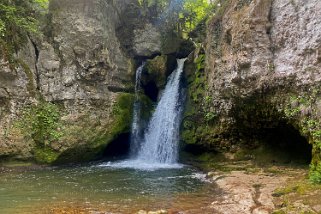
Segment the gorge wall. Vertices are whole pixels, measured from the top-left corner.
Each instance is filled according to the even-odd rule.
[[[192,90],[190,94],[190,106],[187,111],[184,123],[183,140],[191,145],[199,145],[208,149],[225,152],[229,151],[236,152],[239,148],[253,145],[259,139],[273,130],[291,126],[313,146],[312,174],[321,172],[321,116],[321,90],[320,86],[321,74],[320,50],[321,44],[321,2],[314,0],[305,1],[271,0],[258,0],[240,1],[232,0],[223,3],[217,13],[209,22],[207,26],[207,37],[204,48],[205,52],[198,54],[195,61],[199,70],[189,83]],[[287,132],[285,137],[291,140],[291,132]]]
[[[132,96],[129,92],[133,89],[132,77],[134,72],[132,61],[121,48],[120,42],[116,35],[116,30],[119,26],[124,12],[131,2],[126,0],[122,1],[52,0],[49,6],[49,13],[43,24],[43,33],[31,37],[26,45],[17,54],[17,64],[11,65],[2,58],[0,68],[0,154],[1,158],[20,159],[36,158],[39,162],[56,162],[83,161],[92,159],[102,153],[107,144],[123,132],[128,132],[130,125]]]
[[[4,57],[0,62],[0,159],[35,159],[41,162],[54,163],[90,160],[102,154],[107,145],[130,130],[133,96],[135,62],[142,59],[155,58],[147,62],[142,84],[147,95],[155,101],[157,100],[157,90],[163,87],[169,70],[173,69],[176,56],[185,57],[190,52],[191,48],[180,47],[181,39],[162,32],[153,23],[141,14],[137,1],[69,0],[51,0],[49,8],[49,13],[43,21],[43,32],[39,35],[30,36],[28,42],[16,55],[16,63],[9,63]],[[186,73],[189,90],[189,98],[183,123],[182,138],[185,144],[219,152],[237,152],[240,148],[251,147],[272,132],[281,132],[289,142],[301,135],[313,148],[311,152],[313,157],[311,167],[313,175],[321,172],[321,87],[321,42],[321,3],[316,0],[301,1],[291,0],[229,0],[222,1],[216,12],[206,25],[205,41],[197,46],[194,56],[194,62],[187,65]]]
[[[159,88],[164,86],[167,68],[175,66],[175,53],[178,51],[180,40],[177,36],[165,41],[161,32],[161,23],[154,24],[149,16],[143,13],[143,9],[137,0],[93,0],[89,1],[85,0],[50,0],[49,9],[41,20],[41,31],[33,35],[29,35],[26,44],[21,44],[20,50],[16,53],[11,61],[1,56],[0,64],[0,160],[34,160],[45,163],[66,163],[92,160],[102,155],[108,145],[112,142],[119,143],[116,147],[125,150],[128,145],[128,136],[131,124],[136,63],[140,63],[144,59],[151,59],[158,55],[163,55],[154,60],[147,62],[152,66],[146,66],[144,86],[148,96],[156,100]],[[151,105],[147,106],[150,101],[148,97],[142,97],[143,101],[150,110]],[[162,67],[161,71],[156,68]]]

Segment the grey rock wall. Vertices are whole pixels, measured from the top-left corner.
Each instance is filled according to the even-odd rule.
[[[115,1],[95,0],[50,0],[48,20],[44,25],[45,35],[32,39],[17,55],[19,62],[13,70],[6,61],[1,60],[0,75],[0,157],[29,159],[37,155],[46,162],[51,162],[59,159],[59,155],[67,151],[77,154],[71,155],[70,162],[73,158],[86,159],[84,154],[89,153],[91,159],[101,153],[106,145],[120,133],[127,131],[129,124],[118,129],[114,127],[116,118],[113,109],[117,103],[119,97],[132,91],[133,85],[132,78],[134,70],[131,60],[120,47],[120,42],[116,36],[116,30],[119,26],[123,13],[131,2],[122,0]],[[59,106],[61,116],[59,126],[60,138],[50,143],[49,148],[54,157],[48,159],[49,155],[44,151],[36,152],[32,134],[25,133],[17,125],[23,118],[25,109],[32,108],[42,102],[51,102]],[[129,102],[128,109],[132,108]]]
[[[316,0],[301,1],[273,0],[235,1],[230,2],[225,8],[221,8],[219,15],[211,19],[208,24],[205,52],[206,56],[205,69],[205,83],[203,95],[205,99],[198,106],[205,114],[211,116],[209,120],[193,117],[187,122],[185,134],[188,143],[195,143],[219,151],[237,151],[237,148],[254,143],[263,135],[284,124],[294,127],[313,147],[312,152],[313,157],[311,171],[315,170],[320,163],[321,149],[321,137],[319,133],[321,129],[320,104],[321,91],[320,85],[321,72],[320,51],[321,37],[320,12],[321,2]],[[196,129],[189,128],[188,124],[193,121],[200,124]],[[291,133],[285,133],[290,137]]]

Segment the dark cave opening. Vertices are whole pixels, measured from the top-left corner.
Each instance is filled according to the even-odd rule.
[[[130,133],[125,133],[118,135],[112,142],[108,144],[104,151],[103,155],[103,159],[109,159],[113,160],[118,159],[122,159],[128,156],[130,148]]]
[[[256,140],[254,144],[249,143],[251,148],[250,152],[255,161],[266,163],[277,164],[307,165],[311,162],[312,156],[312,145],[308,143],[307,139],[301,135],[299,131],[293,126],[284,121],[279,122],[277,126],[260,130],[254,130],[254,132],[261,131]],[[250,130],[247,134],[251,134]],[[256,133],[252,136],[254,136],[258,133]]]
[[[147,84],[143,85],[142,84],[143,91],[144,89],[144,94],[150,98],[153,102],[157,102],[158,98],[159,90],[156,84],[157,83],[153,81],[149,81]]]

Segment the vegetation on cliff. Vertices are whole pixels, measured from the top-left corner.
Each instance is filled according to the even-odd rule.
[[[18,0],[3,0],[0,4],[0,57],[4,57],[10,60],[13,53],[18,51],[25,42],[29,33],[34,33],[38,32],[39,27],[39,23],[38,19],[41,13],[47,6],[49,0],[26,0],[22,1]]]
[[[174,29],[177,33],[186,37],[187,37],[190,32],[195,29],[195,27],[207,17],[210,15],[214,8],[216,8],[217,4],[216,2],[210,2],[207,0],[187,0],[183,1],[161,0],[140,0],[139,2],[141,6],[145,12],[148,16],[153,18],[157,22],[165,24],[166,27]]]
[[[256,56],[246,56],[254,51],[245,49],[246,45],[255,49],[254,42],[248,39],[247,35],[256,35],[260,30],[259,24],[248,25],[253,29],[247,29],[247,23],[241,23],[249,17],[262,16],[262,8],[269,10],[271,6],[268,1],[256,2],[244,0],[245,1],[221,1],[221,5],[217,9],[214,16],[207,21],[207,37],[204,43],[205,53],[196,52],[192,67],[196,72],[188,72],[189,98],[183,124],[182,139],[188,147],[192,144],[192,152],[198,148],[207,151],[212,150],[225,153],[231,152],[236,159],[240,157],[257,159],[259,154],[253,154],[248,148],[257,148],[263,145],[274,146],[276,151],[271,154],[276,157],[282,146],[287,145],[289,152],[293,150],[298,146],[297,142],[302,141],[300,154],[292,156],[294,162],[304,155],[307,161],[311,161],[310,168],[310,179],[314,182],[320,182],[320,122],[320,114],[318,108],[319,87],[312,84],[307,87],[299,86],[293,89],[292,77],[282,81],[283,85],[278,84],[278,80],[274,80],[272,76],[275,71],[275,66],[272,61],[263,62],[262,71],[269,72],[269,82],[263,78],[259,81],[263,74],[250,76],[260,68],[252,68],[251,60]],[[267,27],[267,38],[271,37],[269,29]],[[260,87],[262,83],[262,89],[256,91],[255,87]],[[259,60],[268,55],[268,53],[260,56]],[[260,12],[255,12],[256,8],[260,8]],[[245,54],[240,57],[240,53]],[[260,17],[264,20],[270,20]]]

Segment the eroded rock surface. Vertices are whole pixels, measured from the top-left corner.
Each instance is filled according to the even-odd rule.
[[[254,0],[252,1],[233,1],[221,8],[216,17],[209,21],[205,51],[206,59],[204,64],[205,72],[200,72],[192,83],[193,91],[189,93],[196,109],[185,118],[183,137],[187,143],[194,144],[218,151],[237,151],[240,146],[252,146],[275,129],[282,128],[284,123],[294,127],[313,147],[312,172],[320,163],[321,150],[320,119],[320,96],[321,64],[319,58],[321,35],[321,2],[314,0],[303,1],[269,0]],[[195,60],[199,63],[198,67],[202,67],[202,54]],[[285,132],[289,137],[292,133]]]
[[[120,133],[128,131],[130,115],[131,92],[133,87],[132,78],[133,73],[131,61],[120,48],[120,42],[116,36],[116,29],[120,23],[122,12],[128,7],[129,1],[104,1],[100,0],[90,1],[83,0],[79,1],[74,0],[68,1],[54,0],[50,2],[48,20],[44,31],[46,35],[41,38],[32,38],[24,48],[18,53],[19,62],[14,69],[10,68],[7,62],[1,61],[0,76],[0,96],[1,102],[0,121],[0,154],[9,158],[29,158],[36,154],[50,162],[58,158],[62,154],[64,158],[87,160],[103,152],[104,147]],[[35,137],[33,133],[25,133],[18,124],[24,120],[24,111],[29,108],[34,108],[42,102],[48,102],[55,103],[59,108],[60,117],[58,127],[52,134],[59,133],[54,140],[42,143],[49,144],[50,154],[46,150],[34,151],[35,143]],[[127,106],[118,103],[127,101]]]
[[[218,186],[225,193],[218,200],[213,202],[211,206],[214,209],[219,213],[224,213],[255,214],[266,214],[271,213],[275,210],[275,206],[273,202],[274,199],[272,195],[275,190],[285,184],[285,183],[289,177],[285,176],[280,176],[270,175],[266,173],[247,173],[243,171],[231,171],[233,172],[224,175],[214,176],[213,180],[214,179]]]
[[[161,34],[158,28],[149,23],[147,23],[142,29],[138,29],[134,30],[134,39],[133,43],[135,55],[147,57],[151,57],[157,54],[160,54],[162,49],[162,41]]]

